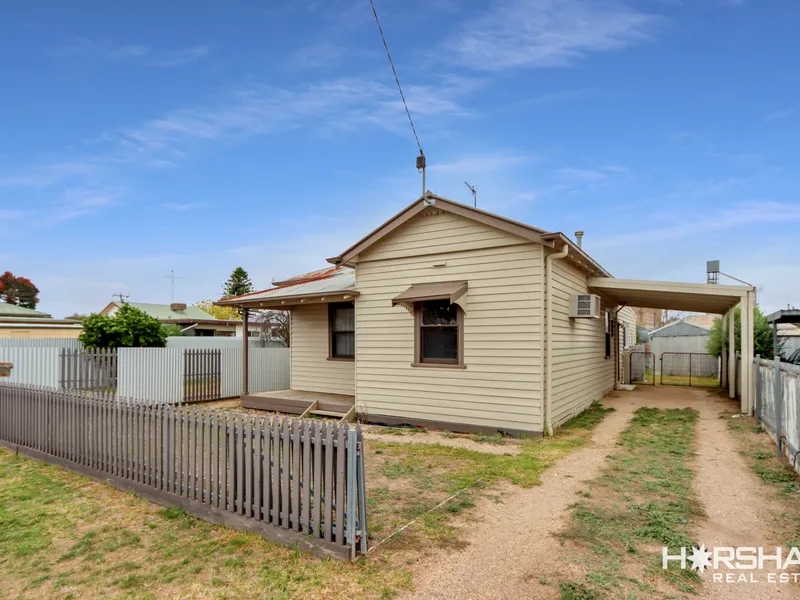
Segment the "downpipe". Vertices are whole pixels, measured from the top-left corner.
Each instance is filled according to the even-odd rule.
[[[551,437],[553,433],[551,408],[552,386],[552,334],[551,330],[552,318],[552,261],[565,258],[568,254],[569,250],[569,246],[565,244],[560,252],[553,254],[549,254],[545,259],[545,338],[546,342],[545,353],[546,368],[545,381],[544,413],[546,434]]]

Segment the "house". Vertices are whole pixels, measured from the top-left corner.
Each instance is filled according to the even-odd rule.
[[[126,304],[141,310],[150,316],[156,318],[164,324],[175,324],[182,328],[184,336],[235,336],[236,326],[241,324],[241,321],[216,319],[212,315],[197,307],[189,307],[185,304],[176,303],[168,304],[157,304],[133,302],[126,302]],[[121,303],[117,302],[110,302],[99,314],[110,316],[114,315],[120,308]]]
[[[782,356],[785,358],[789,358],[795,351],[800,350],[800,326],[793,323],[779,323],[777,326],[777,334],[783,341],[783,347]]]
[[[83,329],[80,321],[68,319],[55,319],[49,314],[39,311],[7,303],[0,303],[0,338],[50,338],[77,339]]]
[[[730,315],[733,307],[742,306],[742,361],[752,360],[754,287],[616,279],[564,233],[546,231],[428,193],[329,261],[331,267],[275,283],[272,289],[220,300],[218,305],[239,307],[245,311],[266,309],[290,311],[291,347],[291,390],[249,394],[244,379],[243,407],[311,414],[356,416],[367,422],[414,425],[463,431],[539,435],[560,426],[614,388],[622,371],[622,347],[635,341],[635,314],[628,306]],[[742,375],[741,411],[753,411],[753,380],[746,369]],[[733,373],[735,360],[726,361],[727,373]],[[734,356],[734,341],[731,337],[727,356]],[[245,362],[249,347],[242,346]]]
[[[634,307],[633,310],[635,313],[637,322],[640,326],[645,327],[649,330],[655,329],[664,325],[664,310],[658,309],[638,307]]]

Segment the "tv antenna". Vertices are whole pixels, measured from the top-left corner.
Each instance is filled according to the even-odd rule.
[[[175,302],[174,298],[175,286],[175,280],[177,279],[181,280],[182,279],[187,279],[183,277],[176,277],[175,275],[175,271],[174,269],[170,269],[170,275],[168,276],[171,280],[171,303]]]
[[[118,297],[121,304],[125,303],[125,299],[129,298],[130,296],[125,294],[119,293],[115,293],[117,294],[112,294],[112,297]]]
[[[464,181],[465,185],[467,186],[471,193],[472,194],[474,207],[477,207],[477,194],[476,187],[471,185],[468,182]]]

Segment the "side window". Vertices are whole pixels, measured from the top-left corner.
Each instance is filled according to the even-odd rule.
[[[432,300],[417,303],[415,311],[416,323],[417,361],[421,363],[446,364],[463,365],[463,313],[457,305],[445,300]]]
[[[605,321],[605,358],[610,358],[612,354],[612,322],[610,312],[605,311],[604,315]]]
[[[355,355],[355,310],[353,302],[347,303],[331,303],[329,306],[329,323],[330,341],[329,358],[338,359],[353,359]]]

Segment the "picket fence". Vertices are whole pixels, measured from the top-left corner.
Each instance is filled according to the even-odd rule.
[[[365,491],[362,431],[344,423],[203,409],[196,406],[148,406],[128,400],[116,401],[82,392],[50,390],[0,382],[0,443],[17,452],[97,478],[160,504],[179,506],[195,516],[220,524],[260,534],[267,539],[319,555],[347,561],[367,552],[367,508]]]

